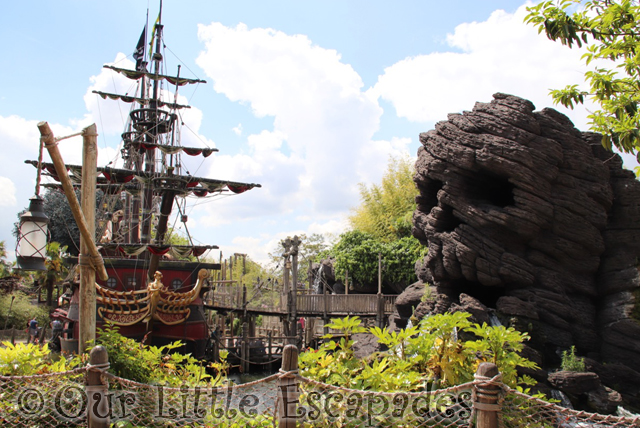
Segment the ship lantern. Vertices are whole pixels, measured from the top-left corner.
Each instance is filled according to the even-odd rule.
[[[42,198],[37,195],[31,198],[28,211],[21,215],[17,241],[16,256],[18,268],[30,271],[42,271],[47,270],[44,263],[46,256],[46,250],[48,234],[48,226],[49,220],[44,211],[44,202]]]

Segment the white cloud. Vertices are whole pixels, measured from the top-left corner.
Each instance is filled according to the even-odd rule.
[[[578,128],[586,129],[586,108],[580,107],[573,111],[554,106],[548,93],[551,88],[562,88],[568,84],[583,83],[582,51],[568,48],[549,40],[543,35],[539,35],[534,27],[523,23],[526,13],[526,3],[513,14],[498,9],[485,21],[460,24],[455,29],[454,33],[447,36],[448,45],[463,52],[441,52],[407,58],[387,68],[372,90],[372,94],[384,98],[393,104],[399,116],[418,122],[433,122],[446,119],[448,113],[470,110],[476,101],[489,102],[494,92],[504,92],[530,99],[538,109],[553,107],[570,116]]]
[[[341,62],[340,55],[335,51],[315,46],[305,35],[289,35],[270,29],[249,29],[243,24],[230,28],[217,23],[199,27],[199,36],[206,46],[197,61],[212,81],[216,91],[225,94],[230,100],[249,104],[258,117],[273,116],[273,130],[248,137],[250,152],[234,157],[221,158],[227,167],[233,166],[236,171],[250,172],[249,176],[264,185],[261,202],[280,208],[305,204],[316,213],[337,213],[348,209],[357,199],[357,184],[366,170],[371,170],[371,165],[363,165],[356,161],[365,153],[371,155],[371,138],[378,128],[382,111],[376,100],[361,91],[363,84],[359,75],[348,65]],[[376,152],[386,162],[389,153]]]
[[[16,187],[12,180],[6,177],[0,176],[0,207],[13,207],[17,206],[16,193]]]
[[[242,135],[243,130],[242,125],[240,122],[237,127],[232,128],[232,130],[235,134],[239,136]]]

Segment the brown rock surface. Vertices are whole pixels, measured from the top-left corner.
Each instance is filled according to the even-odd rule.
[[[490,103],[476,103],[472,111],[448,115],[448,120],[437,123],[434,130],[421,134],[414,180],[419,190],[412,234],[430,249],[423,263],[416,271],[419,278],[433,286],[436,295],[416,309],[421,313],[440,313],[460,308],[460,295],[467,295],[513,320],[514,325],[527,325],[534,344],[548,362],[558,363],[558,353],[575,344],[579,355],[598,355],[602,362],[624,365],[634,372],[640,372],[640,277],[636,266],[640,250],[640,185],[632,172],[622,169],[621,157],[604,150],[599,135],[578,131],[566,116],[552,109],[535,110],[531,102],[511,95],[496,94]]]

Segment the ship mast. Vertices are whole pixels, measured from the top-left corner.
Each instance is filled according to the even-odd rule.
[[[175,76],[162,74],[163,26],[161,22],[162,0],[159,15],[151,33],[152,37],[150,59],[153,63],[152,70],[147,70],[148,63],[146,50],[148,22],[145,26],[133,56],[136,61],[135,70],[108,65],[103,66],[139,83],[139,87],[134,95],[92,91],[104,99],[108,98],[134,104],[125,131],[122,135],[123,147],[121,151],[124,162],[122,169],[109,166],[96,168],[99,174],[97,187],[110,197],[124,193],[124,209],[113,214],[112,234],[102,234],[101,248],[108,257],[118,257],[121,253],[146,263],[148,280],[152,280],[159,267],[161,256],[170,250],[175,258],[181,258],[191,254],[198,256],[208,249],[218,247],[206,245],[170,246],[165,242],[169,221],[176,198],[189,196],[202,197],[226,194],[239,194],[261,185],[254,183],[247,183],[181,174],[180,154],[206,157],[219,150],[215,148],[183,147],[177,138],[178,110],[190,106],[177,104],[178,87],[188,84],[207,83],[197,78],[180,77],[180,65]],[[162,97],[161,81],[176,86],[173,102],[167,102]],[[80,166],[66,165],[70,177],[75,178],[82,176]],[[35,166],[40,164],[34,161],[27,161]],[[153,243],[151,231],[155,228]],[[49,173],[55,180],[57,175]],[[56,187],[56,183],[50,183],[51,187]]]

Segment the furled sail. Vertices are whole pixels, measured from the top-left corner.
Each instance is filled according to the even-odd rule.
[[[179,77],[165,75],[152,73],[145,71],[137,71],[120,68],[108,65],[104,65],[103,68],[111,69],[125,76],[130,79],[134,80],[138,80],[144,76],[148,77],[150,79],[157,81],[165,80],[170,83],[177,86],[182,86],[187,84],[206,83],[206,81],[201,79],[194,79]]]
[[[151,101],[150,99],[137,97],[133,96],[116,94],[93,90],[92,92],[100,96],[104,99],[108,98],[114,100],[120,100],[129,103],[136,102],[142,105],[149,105]],[[169,103],[161,101],[157,101],[157,105],[160,107],[167,107],[173,109],[191,108],[191,106],[174,103]]]

